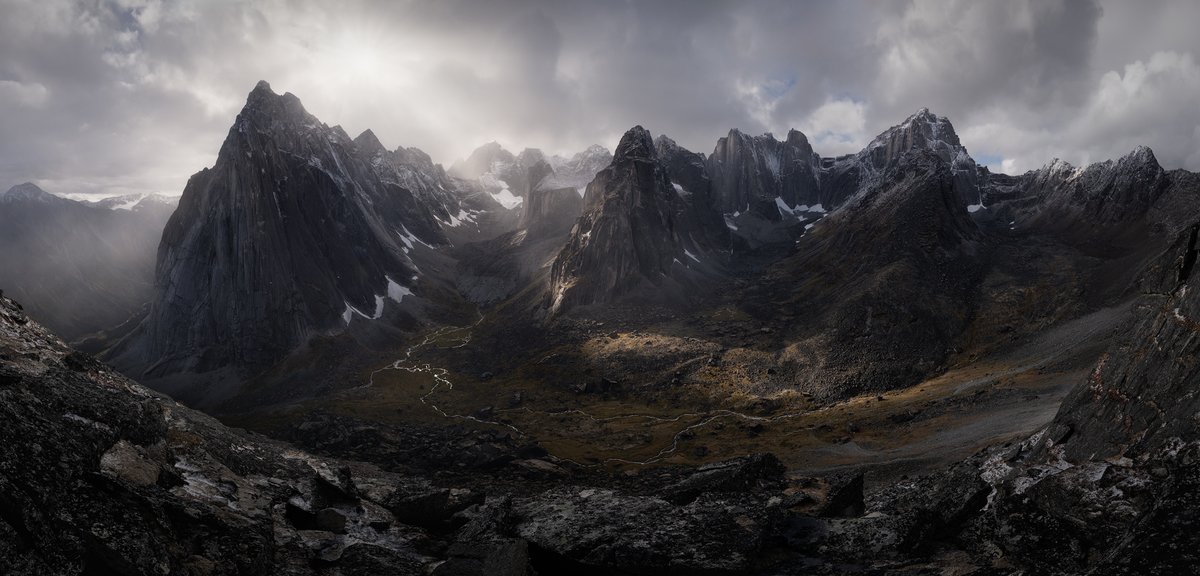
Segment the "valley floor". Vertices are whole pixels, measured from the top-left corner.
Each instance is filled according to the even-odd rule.
[[[868,484],[881,485],[930,471],[960,460],[985,447],[1021,439],[1052,419],[1066,393],[1078,383],[1109,343],[1114,329],[1128,314],[1128,305],[1102,309],[1030,338],[1014,340],[1009,348],[976,359],[968,352],[958,356],[965,359],[942,374],[910,388],[821,405],[802,394],[787,390],[761,395],[734,394],[737,399],[723,404],[682,390],[616,391],[561,380],[573,367],[556,365],[553,378],[529,376],[540,372],[534,367],[499,375],[451,369],[465,364],[455,357],[469,352],[475,327],[443,328],[422,336],[394,362],[363,376],[364,383],[332,396],[277,408],[270,413],[228,418],[231,423],[287,438],[326,415],[357,422],[360,427],[386,426],[466,429],[487,432],[511,445],[537,445],[548,452],[531,465],[564,474],[569,469],[636,476],[648,468],[670,465],[692,466],[759,452],[774,452],[796,476],[812,476],[852,470],[867,472]],[[703,342],[664,336],[645,330],[632,333],[609,333],[601,339],[626,364],[631,350],[653,355],[667,348],[685,364],[702,362],[711,357]],[[375,446],[374,454],[413,452],[407,438],[399,446]],[[564,362],[551,352],[533,364]],[[434,433],[426,442],[446,442]]]

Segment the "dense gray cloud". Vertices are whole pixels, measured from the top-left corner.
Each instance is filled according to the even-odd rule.
[[[638,123],[705,153],[730,127],[756,133],[800,128],[826,156],[855,151],[877,133],[924,106],[950,118],[976,159],[1006,172],[1032,169],[1058,156],[1076,164],[1119,156],[1141,143],[1153,147],[1164,166],[1200,169],[1200,36],[1192,31],[1200,10],[1195,2],[1095,2],[1088,0],[849,2],[731,1],[486,1],[444,0],[323,2],[319,0],[0,0],[0,188],[30,179],[57,193],[180,192],[189,175],[210,163],[254,82],[266,78],[276,90],[296,93],[314,115],[353,134],[371,127],[388,146],[418,146],[446,164],[495,139],[513,149],[534,145],[551,152],[572,152],[594,142],[612,146],[626,128]]]

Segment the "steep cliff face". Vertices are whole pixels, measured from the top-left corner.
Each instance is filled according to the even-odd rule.
[[[418,274],[407,253],[419,244],[434,245],[445,242],[442,225],[453,225],[471,216],[460,209],[450,190],[453,184],[424,154],[412,149],[385,150],[370,132],[353,141],[338,127],[327,127],[305,111],[298,98],[290,94],[278,95],[263,81],[252,92],[221,148],[216,164],[190,178],[177,210],[166,226],[159,249],[156,282],[157,295],[147,318],[114,352],[113,359],[124,368],[156,374],[204,371],[225,366],[267,366],[315,334],[341,330],[356,318],[380,318],[388,301],[401,301]]]
[[[706,170],[706,160],[703,154],[692,152],[680,146],[673,139],[661,134],[654,139],[655,152],[660,162],[664,165],[673,184],[677,186],[676,190],[682,194],[697,197],[699,203],[712,204],[712,182]]]
[[[706,171],[712,182],[715,207],[722,213],[753,212],[774,221],[782,218],[777,205],[777,198],[789,207],[822,203],[818,179],[820,158],[814,152],[805,135],[792,129],[782,143],[769,134],[751,137],[735,129],[725,137],[720,139],[706,162]]]
[[[1195,289],[1200,277],[1196,262],[1200,249],[1200,222],[1184,233],[1158,258],[1139,282],[1141,301],[1136,311],[1137,319],[1118,344],[1102,356],[1084,385],[1079,386],[1064,403],[1056,419],[1057,425],[1070,432],[1072,439],[1063,443],[1066,458],[1074,461],[1098,460],[1120,456],[1136,457],[1163,449],[1173,438],[1200,439],[1200,402],[1192,387],[1200,376],[1200,367],[1191,361],[1200,351],[1200,291]]]
[[[585,212],[572,230],[567,244],[556,258],[551,271],[551,309],[557,311],[574,306],[610,301],[641,286],[661,287],[667,279],[686,280],[692,267],[710,267],[716,264],[701,233],[701,225],[687,218],[686,206],[657,155],[649,132],[639,126],[627,131],[617,148],[611,165],[600,172],[588,187],[585,199]]]
[[[540,188],[530,191],[526,196],[520,226],[530,238],[543,238],[566,235],[582,212],[583,200],[574,188]]]

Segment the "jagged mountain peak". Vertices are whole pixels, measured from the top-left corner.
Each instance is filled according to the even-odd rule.
[[[697,163],[701,170],[703,170],[704,155],[699,153],[695,153],[681,146],[671,138],[664,134],[661,134],[654,138],[654,147],[659,160],[670,163],[675,157],[687,157],[689,162]]]
[[[252,91],[248,94],[246,102],[239,116],[243,118],[251,118],[267,121],[276,121],[300,125],[319,124],[314,117],[309,114],[297,96],[289,92],[280,95],[274,92],[266,81],[260,81]]]
[[[354,144],[361,150],[369,154],[374,154],[386,151],[386,149],[371,129],[366,129],[358,136],[353,140]]]
[[[651,299],[677,303],[688,299],[692,283],[722,267],[709,236],[710,229],[723,227],[719,217],[707,203],[697,206],[689,202],[672,181],[667,164],[658,158],[651,133],[641,126],[635,126],[625,133],[609,166],[599,172],[587,188],[585,213],[577,220],[568,240],[552,264],[548,306],[554,314],[575,306],[609,302],[635,292]]]
[[[797,145],[807,147],[811,149],[810,143],[806,135],[802,132],[793,128],[788,131],[785,142],[792,145]]]
[[[197,373],[225,367],[268,366],[315,335],[345,331],[356,318],[382,319],[386,308],[395,309],[420,274],[412,253],[418,247],[446,244],[445,229],[472,220],[454,195],[455,183],[419,149],[402,147],[388,153],[370,130],[352,141],[340,127],[329,127],[307,113],[294,95],[275,95],[265,84],[254,89],[223,143],[215,164],[191,177],[176,210],[162,232],[156,283],[160,289],[143,324],[111,351],[113,361],[136,373],[158,368]]]
[[[627,131],[622,137],[614,154],[614,163],[620,161],[628,159],[652,159],[656,158],[653,139],[649,131],[638,124]]]
[[[678,147],[678,144],[671,138],[664,134],[657,135],[653,141],[657,149],[666,149]]]
[[[1160,167],[1155,154],[1150,147],[1143,145],[1138,145],[1130,152],[1118,160],[1118,164],[1141,164],[1152,165],[1156,167]]]
[[[928,147],[934,149],[949,147],[961,148],[961,143],[955,130],[948,118],[934,114],[927,108],[922,108],[897,125],[889,128],[878,135],[867,145],[866,150],[871,150],[882,147],[895,147],[899,145],[904,149],[915,147]]]

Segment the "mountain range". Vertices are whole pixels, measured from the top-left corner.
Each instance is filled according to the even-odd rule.
[[[878,135],[857,153],[823,158],[800,131],[752,136],[731,129],[706,156],[636,125],[611,150],[596,145],[568,158],[487,143],[447,170],[416,148],[386,148],[370,129],[355,137],[310,115],[296,96],[258,83],[230,128],[214,165],[191,176],[173,212],[153,199],[121,198],[97,207],[56,197],[26,183],[0,196],[6,297],[0,301],[0,386],[9,437],[42,437],[39,452],[74,455],[55,476],[46,456],[20,471],[21,449],[1,451],[0,534],[0,566],[54,572],[78,565],[87,574],[157,571],[335,573],[388,570],[412,574],[673,573],[1177,573],[1190,568],[1196,543],[1197,405],[1187,385],[1197,377],[1194,275],[1200,217],[1200,175],[1161,167],[1149,147],[1081,168],[1058,160],[1020,175],[999,174],[975,163],[948,120],[924,108]],[[133,383],[130,379],[275,439],[239,432]],[[70,339],[109,329],[80,344],[122,373],[66,346],[37,322]],[[133,505],[148,522],[102,521],[108,511]],[[98,496],[48,503],[50,490]]]

